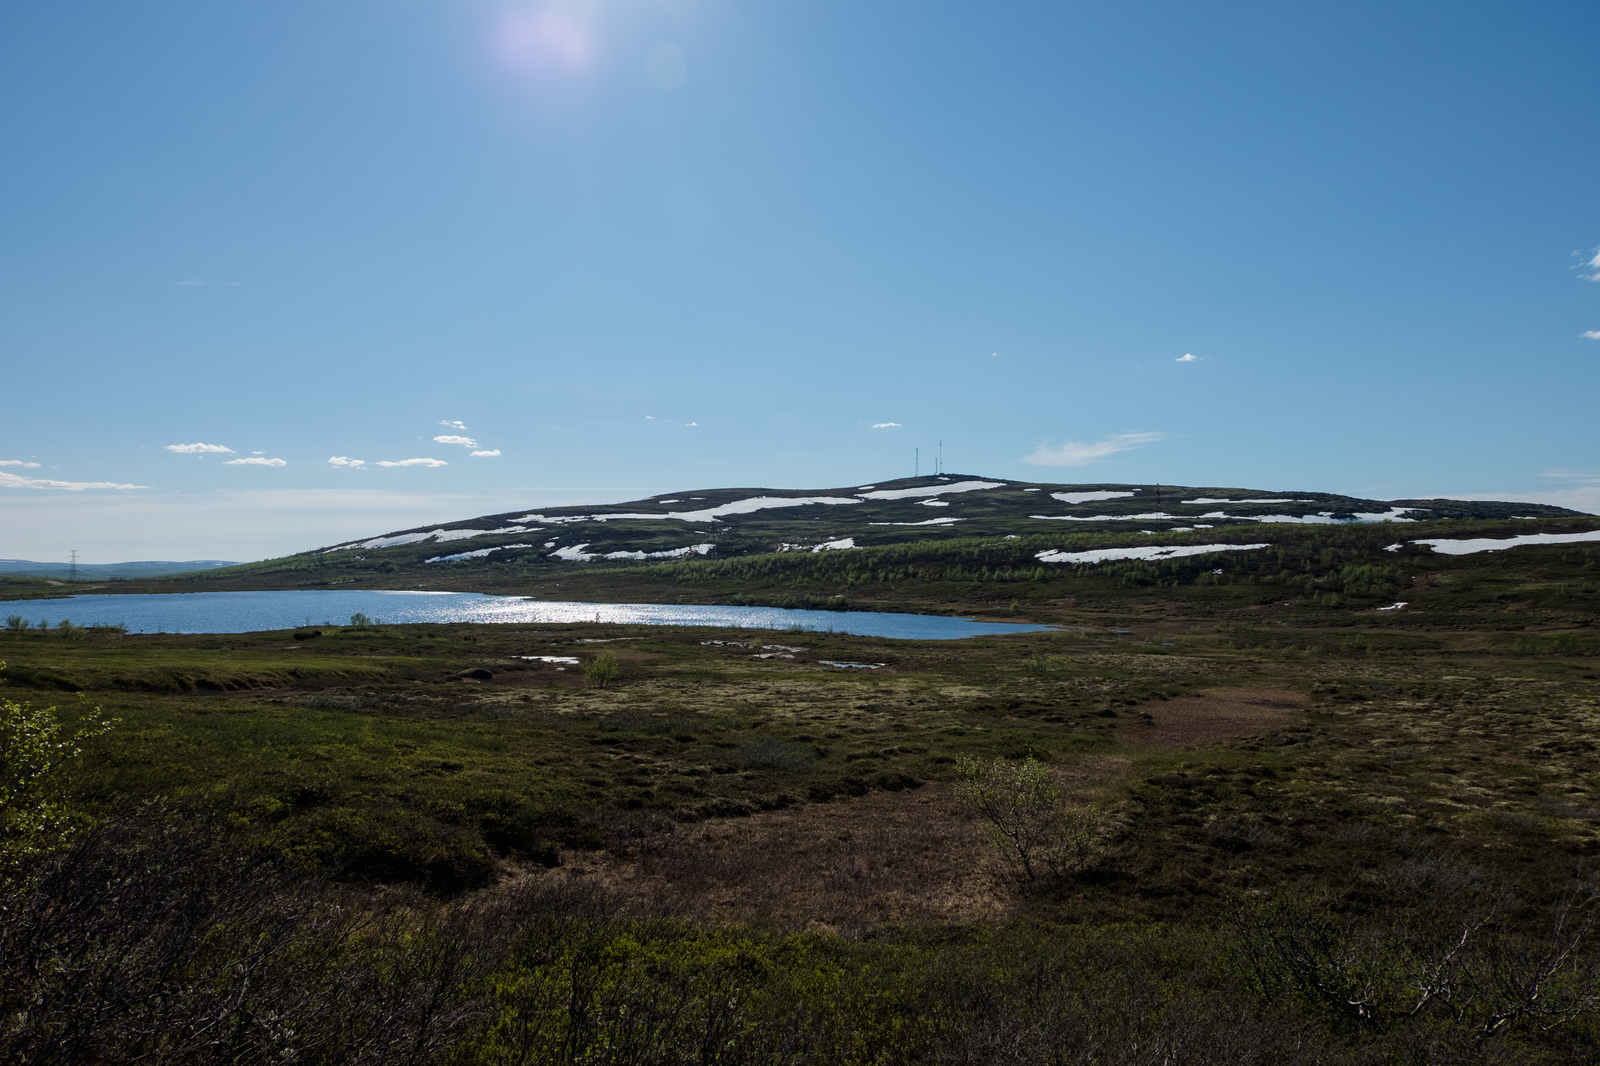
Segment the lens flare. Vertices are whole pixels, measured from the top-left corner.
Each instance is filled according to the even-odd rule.
[[[592,62],[594,54],[594,34],[579,13],[566,4],[553,3],[534,8],[511,12],[502,19],[495,34],[495,50],[501,61],[513,70],[531,74],[550,72],[574,72],[582,70]]]

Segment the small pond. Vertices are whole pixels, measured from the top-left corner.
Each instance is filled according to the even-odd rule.
[[[35,625],[54,625],[65,618],[79,625],[121,624],[134,633],[239,633],[347,623],[352,614],[361,613],[387,624],[420,623],[567,623],[590,622],[654,625],[686,625],[783,630],[795,628],[901,639],[956,639],[974,636],[1042,631],[1051,627],[1029,624],[978,622],[965,618],[897,613],[845,612],[736,606],[548,602],[476,593],[360,590],[336,591],[293,590],[140,595],[82,595],[50,600],[0,601],[0,618],[19,615]]]

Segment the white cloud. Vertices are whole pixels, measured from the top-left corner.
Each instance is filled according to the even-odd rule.
[[[440,420],[440,425],[452,427],[463,431],[467,428],[463,422],[450,420]]]
[[[29,462],[21,460],[0,460],[0,466],[13,466],[27,468],[37,468],[40,464],[36,462]]]
[[[376,465],[380,467],[409,467],[420,466],[432,468],[442,467],[449,464],[445,461],[429,458],[411,458],[400,461],[378,461]]]
[[[227,453],[232,455],[234,450],[225,446],[197,442],[192,444],[177,444],[165,446],[165,450],[181,454]]]
[[[1001,353],[995,352],[990,354],[990,358],[996,359],[1001,358]]]
[[[1581,333],[1580,336],[1589,339],[1596,340],[1600,340],[1600,330],[1588,330]]]
[[[197,287],[205,285],[205,281],[198,279],[187,279],[176,282],[176,285],[186,287]]]
[[[149,488],[150,486],[107,482],[74,482],[45,479],[35,479],[0,471],[0,488],[61,489],[71,491],[80,491],[88,489],[116,489],[121,490]]]
[[[1115,435],[1093,443],[1069,441],[1054,447],[1042,444],[1022,461],[1036,465],[1057,466],[1075,466],[1086,465],[1096,460],[1152,442],[1166,438],[1170,434],[1159,432],[1136,432]]]
[[[1174,360],[1181,363],[1189,363],[1198,361],[1198,357],[1191,353],[1187,353],[1184,355]]]
[[[1583,266],[1595,271],[1595,273],[1582,275],[1589,280],[1600,281],[1600,249],[1597,249],[1595,255],[1584,263]]]
[[[69,540],[93,558],[106,561],[137,559],[206,559],[255,560],[374,536],[381,531],[420,528],[445,516],[499,514],[534,503],[547,507],[593,505],[640,497],[660,486],[630,485],[568,489],[529,484],[510,486],[491,494],[357,488],[358,478],[323,488],[230,488],[184,493],[146,492],[0,491],[0,529],[4,529],[5,554],[19,558],[50,559]],[[241,482],[278,482],[279,478],[243,478]],[[438,483],[431,478],[399,479],[417,484]]]
[[[874,424],[870,427],[874,429],[893,428],[901,428],[901,424],[892,422],[886,422]]]
[[[256,456],[248,457],[227,461],[222,465],[254,465],[272,467],[283,467],[287,465],[286,461],[279,458],[264,458]]]
[[[501,455],[501,451],[498,449],[487,450],[489,449],[480,449],[472,452],[471,457],[497,457]]]
[[[342,467],[360,468],[367,465],[364,460],[358,459],[353,459],[343,456],[334,456],[327,460],[330,465]]]
[[[439,443],[457,445],[473,448],[479,447],[478,442],[470,437],[458,435],[441,435],[433,438],[434,442]]]

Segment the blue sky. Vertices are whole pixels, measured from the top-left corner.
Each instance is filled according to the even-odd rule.
[[[1543,500],[1600,512],[1600,453],[1593,410],[1600,380],[1600,327],[1600,209],[1600,8],[1581,3],[1167,4],[404,0],[64,2],[0,7],[0,390],[0,558],[257,558],[405,526],[533,505],[607,501],[707,485],[830,487],[907,475],[943,441],[947,470],[1015,479],[1317,489],[1374,497],[1445,495]]]

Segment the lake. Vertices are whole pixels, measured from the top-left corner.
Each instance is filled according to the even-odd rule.
[[[292,590],[131,595],[83,595],[54,600],[0,601],[0,618],[20,614],[35,625],[67,619],[79,625],[122,624],[132,633],[239,633],[347,623],[352,614],[363,613],[386,624],[449,623],[604,623],[708,626],[781,630],[795,628],[901,639],[957,639],[975,636],[1044,631],[1051,627],[1029,624],[978,622],[964,618],[896,613],[846,612],[735,606],[547,602],[475,593],[360,590],[337,591]]]

